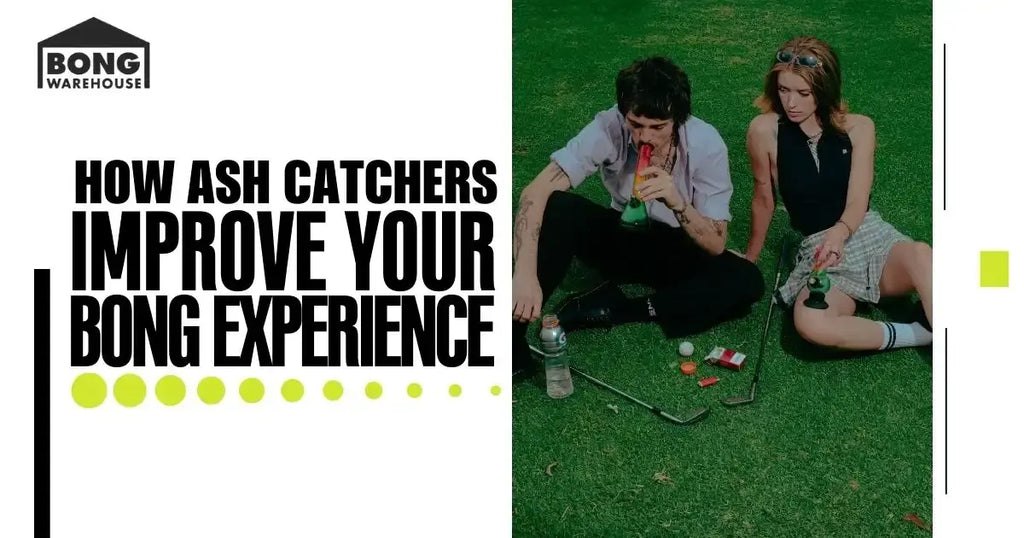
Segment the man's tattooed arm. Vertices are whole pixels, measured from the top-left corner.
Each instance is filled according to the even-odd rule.
[[[514,276],[531,276],[536,279],[537,252],[543,217],[548,199],[554,191],[567,191],[571,185],[569,178],[556,163],[551,162],[523,191],[520,197],[520,203],[514,224],[513,257],[515,263]]]
[[[703,248],[710,253],[716,255],[725,251],[727,225],[727,221],[714,220],[701,214],[688,202],[684,201],[682,208],[673,210],[677,220],[685,231]]]
[[[514,230],[514,237],[513,258],[514,262],[518,260],[520,251],[523,243],[523,238],[527,235],[529,223],[527,217],[530,207],[534,204],[533,200],[524,197],[521,201],[519,210],[515,221]],[[539,226],[537,228],[539,232]]]

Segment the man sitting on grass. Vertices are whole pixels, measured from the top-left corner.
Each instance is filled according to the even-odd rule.
[[[755,265],[725,248],[732,184],[730,180],[726,146],[715,128],[691,114],[690,85],[686,74],[669,59],[656,57],[635,62],[619,72],[616,82],[617,106],[598,113],[593,121],[552,156],[552,162],[523,190],[514,226],[513,327],[513,370],[529,369],[532,364],[525,336],[528,324],[540,315],[543,304],[565,275],[574,256],[595,269],[609,281],[584,294],[570,298],[557,313],[565,331],[654,320],[670,339],[702,331],[724,320],[744,314],[763,293],[763,277]],[[652,222],[642,229],[622,227],[620,216],[633,191],[635,171],[646,178],[636,190]],[[604,207],[569,191],[598,169],[611,198],[611,207]],[[638,282],[656,289],[650,296],[627,298],[615,283]],[[653,148],[649,166],[637,172],[639,147],[647,143]]]

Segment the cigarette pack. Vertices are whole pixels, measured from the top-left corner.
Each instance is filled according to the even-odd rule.
[[[734,350],[721,347],[716,347],[705,357],[704,361],[709,364],[713,364],[725,367],[734,370],[740,370],[745,362],[746,355],[738,352]]]

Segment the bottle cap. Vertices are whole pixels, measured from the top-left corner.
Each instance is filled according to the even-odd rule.
[[[558,316],[549,314],[542,317],[542,327],[548,328],[557,327],[559,324]]]

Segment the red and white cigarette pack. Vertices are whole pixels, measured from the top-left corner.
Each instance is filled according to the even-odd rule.
[[[707,363],[725,367],[734,370],[740,370],[745,362],[746,355],[738,352],[734,350],[721,347],[716,347],[703,359]]]

